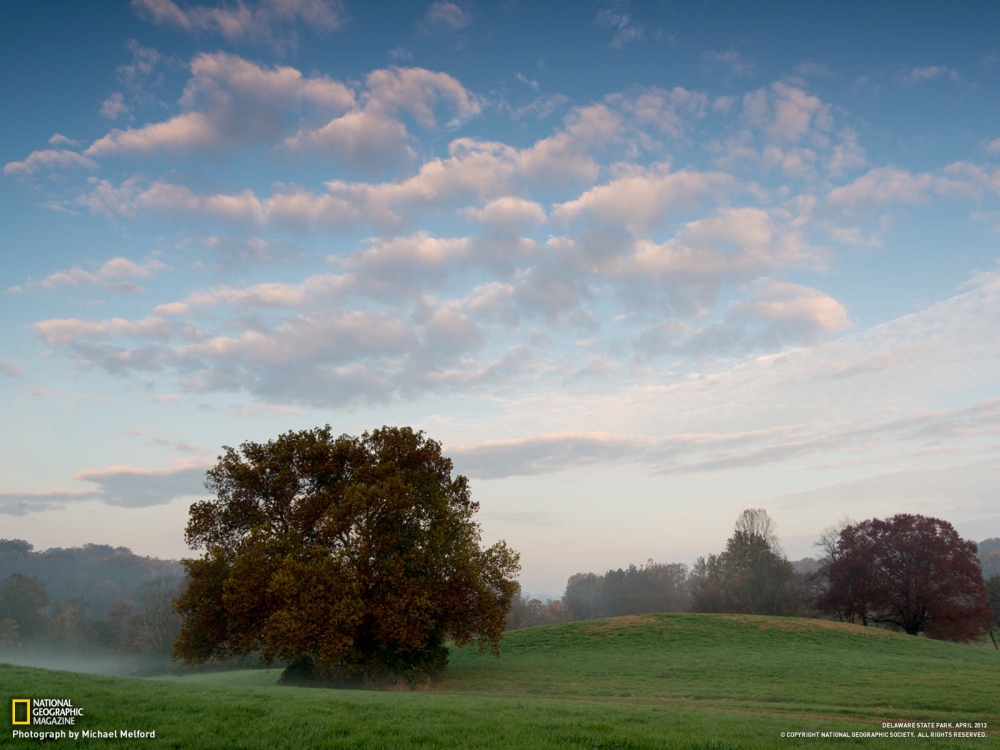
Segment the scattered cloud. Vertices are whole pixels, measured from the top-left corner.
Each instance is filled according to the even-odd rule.
[[[205,472],[211,465],[203,462],[180,461],[168,467],[148,469],[125,466],[112,466],[102,470],[90,469],[73,474],[74,480],[96,484],[98,488],[96,494],[106,505],[132,508],[166,504],[179,497],[203,495],[207,494],[204,488]]]
[[[207,495],[204,488],[205,472],[211,465],[201,461],[181,460],[161,468],[141,468],[126,466],[112,466],[105,469],[90,469],[73,474],[74,481],[97,485],[92,489],[74,490],[57,489],[33,492],[0,492],[0,514],[22,516],[30,512],[40,512],[64,509],[68,503],[90,500],[98,500],[107,505],[126,508],[138,508],[166,504],[180,497]]]
[[[16,362],[7,358],[0,356],[0,373],[1,373],[11,376],[17,376],[21,374],[23,370]]]
[[[451,31],[458,31],[471,25],[473,21],[470,13],[454,3],[443,0],[438,0],[429,6],[425,15],[419,26],[419,32],[428,33],[435,29],[445,29]]]
[[[881,205],[896,202],[915,204],[928,202],[932,196],[948,197],[973,196],[979,191],[970,181],[947,175],[937,175],[927,172],[914,174],[904,169],[892,167],[876,167],[846,185],[832,189],[826,199],[835,206],[846,207]]]
[[[603,222],[621,223],[637,229],[665,222],[671,210],[677,208],[694,208],[705,195],[713,191],[733,186],[735,182],[730,175],[719,173],[703,173],[690,170],[671,172],[667,164],[654,164],[650,168],[613,180],[590,189],[574,200],[557,205],[552,214],[554,220],[566,222],[584,216]]]
[[[0,492],[0,514],[12,516],[23,516],[30,512],[36,512],[65,509],[67,503],[97,498],[100,493],[96,490],[67,490],[56,489],[47,491],[27,492]]]
[[[851,327],[846,310],[842,304],[817,289],[801,285],[765,278],[758,281],[748,299],[732,302],[730,310],[740,316],[765,322],[773,326],[772,330],[792,333],[797,340],[813,341],[821,334],[841,332]]]
[[[142,263],[119,257],[105,261],[95,272],[87,271],[78,266],[54,273],[37,282],[39,286],[50,289],[85,284],[97,284],[116,291],[133,294],[141,290],[137,282],[148,279],[157,272],[167,268],[164,264],[155,258],[148,258]]]
[[[40,170],[52,170],[78,167],[91,170],[96,169],[97,165],[93,160],[77,152],[64,149],[59,150],[50,149],[31,152],[23,161],[8,162],[3,168],[4,175],[23,176],[31,175]]]
[[[288,266],[300,264],[309,256],[308,252],[297,244],[282,240],[251,237],[218,236],[209,234],[202,234],[197,241],[198,245],[217,254],[217,270],[227,272],[244,271],[253,264],[277,266]]]
[[[852,446],[855,452],[874,451],[892,441],[933,447],[938,435],[959,431],[965,443],[974,443],[977,438],[1000,436],[1000,399],[988,399],[973,406],[896,418],[785,424],[777,427],[739,432],[717,433],[680,433],[667,436],[618,434],[592,431],[570,431],[448,447],[448,452],[455,462],[457,470],[475,478],[488,479],[549,474],[596,464],[637,464],[648,472],[662,476],[731,471],[812,459]]]
[[[909,68],[902,76],[903,82],[911,85],[942,78],[946,78],[953,81],[960,81],[960,76],[956,71],[946,66],[924,66]]]
[[[758,89],[744,95],[742,102],[742,115],[749,123],[762,129],[770,138],[780,142],[797,142],[816,128],[822,131],[829,131],[832,126],[831,108],[818,97],[807,93],[804,89],[781,82],[774,82],[769,89]]]
[[[795,76],[803,78],[815,77],[828,78],[833,77],[835,74],[831,67],[823,63],[819,63],[810,61],[804,61],[794,65],[793,72]]]
[[[640,40],[644,37],[644,27],[642,23],[636,21],[632,14],[628,0],[615,0],[599,9],[595,21],[597,26],[615,31],[609,45],[614,49],[619,49],[629,42]]]
[[[752,77],[755,72],[755,66],[750,62],[744,59],[741,53],[734,48],[725,51],[711,50],[705,51],[701,57],[707,68],[711,70],[721,70],[740,77]]]
[[[293,46],[300,26],[319,33],[334,31],[343,27],[348,19],[343,3],[338,0],[264,0],[241,2],[237,6],[217,5],[182,5],[170,0],[132,0],[132,6],[139,15],[157,24],[171,26],[193,34],[209,33],[221,35],[230,42],[263,42],[279,47],[288,45]]]
[[[827,163],[827,170],[831,176],[839,177],[849,172],[862,168],[867,165],[866,153],[859,143],[857,133],[851,128],[843,128],[838,135],[839,142],[834,146]]]
[[[515,76],[516,80],[520,81],[520,82],[536,91],[538,91],[540,87],[537,79],[528,79],[522,72],[517,72]]]
[[[213,54],[199,54],[191,62],[191,75],[180,103],[187,111],[169,120],[126,130],[114,130],[94,142],[85,152],[86,156],[99,157],[122,154],[148,154],[161,151],[177,152],[278,141],[282,135],[284,115],[307,104],[317,108],[343,112],[354,105],[354,93],[350,88],[325,76],[304,77],[297,69],[288,66],[262,67],[239,57],[220,52]]]
[[[48,143],[53,146],[62,146],[75,147],[80,145],[79,141],[67,137],[59,133],[55,133],[49,138]]]
[[[129,114],[129,108],[124,102],[123,94],[120,92],[114,92],[101,104],[100,113],[101,116],[111,120],[115,120],[122,116]]]
[[[377,174],[394,164],[409,162],[416,156],[409,144],[410,137],[401,115],[410,115],[422,128],[435,129],[442,114],[447,113],[446,127],[454,128],[482,112],[482,100],[468,91],[452,76],[419,68],[392,68],[370,72],[361,89],[320,75],[306,76],[291,66],[262,66],[237,56],[220,52],[197,55],[190,63],[191,75],[179,104],[183,112],[165,121],[149,123],[138,128],[115,129],[92,143],[82,156],[66,152],[60,158],[93,165],[92,159],[116,156],[153,156],[161,153],[182,154],[208,153],[227,148],[246,148],[258,145],[280,146],[299,156],[317,156],[340,162],[365,173]],[[8,167],[10,172],[33,170],[35,162],[57,159],[47,152]],[[116,107],[108,111],[116,116],[125,112]]]
[[[501,100],[498,105],[500,111],[508,113],[513,120],[517,121],[529,115],[541,120],[548,118],[567,105],[570,101],[567,96],[560,94],[540,95],[527,104],[519,107],[513,107],[508,102]]]

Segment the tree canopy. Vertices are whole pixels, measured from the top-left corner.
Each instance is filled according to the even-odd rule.
[[[920,515],[899,514],[888,519],[872,519],[843,527],[824,568],[825,586],[817,604],[820,610],[843,620],[857,620],[862,623],[894,627],[913,635],[923,632],[934,638],[977,638],[987,617],[986,591],[975,543],[963,540],[949,522]]]
[[[626,569],[608,570],[602,575],[578,573],[569,578],[563,598],[563,605],[575,620],[582,620],[626,615],[686,610],[688,606],[687,567],[682,564],[659,564],[649,559],[645,565],[637,566],[632,564]]]
[[[11,645],[19,640],[34,640],[43,634],[45,627],[45,618],[40,610],[48,603],[50,598],[45,586],[35,577],[14,573],[0,581],[0,638],[4,645]]]
[[[452,475],[452,461],[441,454],[440,444],[409,428],[384,427],[362,435],[334,437],[328,427],[284,434],[266,443],[245,442],[238,450],[227,447],[205,482],[217,498],[192,505],[185,538],[190,548],[204,550],[202,557],[182,561],[191,581],[176,603],[184,621],[174,654],[190,663],[260,652],[265,660],[285,659],[303,671],[338,680],[376,679],[388,673],[412,678],[442,669],[447,659],[446,637],[460,646],[475,641],[498,654],[506,614],[517,588],[518,555],[501,542],[483,550],[467,478]]]

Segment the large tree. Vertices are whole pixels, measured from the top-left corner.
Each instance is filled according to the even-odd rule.
[[[227,447],[205,483],[217,498],[192,505],[185,538],[191,548],[205,551],[201,558],[182,561],[191,581],[176,605],[184,620],[174,653],[191,664],[259,652],[265,658],[293,661],[294,670],[337,680],[377,679],[387,673],[412,678],[442,669],[447,659],[446,638],[461,646],[476,640],[498,653],[507,611],[517,588],[518,555],[501,542],[483,550],[468,482],[464,476],[452,477],[452,461],[441,454],[440,444],[408,428],[384,428],[361,435],[333,437],[329,427],[287,433],[266,443],[245,442],[238,450]]]
[[[839,619],[894,627],[913,635],[923,632],[935,638],[970,638],[978,636],[986,614],[986,592],[975,543],[963,540],[948,521],[918,515],[900,514],[887,519],[873,519],[845,526],[840,530],[834,554],[830,556],[823,572],[827,583],[816,604],[819,609]]]
[[[692,605],[696,612],[729,612],[768,615],[787,615],[796,613],[799,607],[801,577],[797,575],[782,551],[776,535],[776,524],[763,509],[747,509],[738,518],[732,535],[727,541],[726,549],[720,554],[698,559],[692,571],[691,580]]]

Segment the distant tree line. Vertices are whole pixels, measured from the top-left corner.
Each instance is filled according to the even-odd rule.
[[[129,549],[98,545],[34,552],[32,545],[21,540],[0,540],[0,656],[24,651],[71,652],[75,654],[157,654],[166,660],[180,628],[180,617],[172,609],[173,601],[183,588],[182,570],[177,562],[133,555]]]
[[[807,558],[792,564],[780,548],[773,519],[762,509],[748,509],[741,514],[723,551],[699,558],[690,569],[680,564],[648,563],[602,574],[579,573],[570,577],[561,601],[525,600],[519,593],[508,617],[507,629],[614,616],[676,611],[820,617],[940,639],[971,641],[988,637],[1000,648],[1000,539],[989,539],[977,544],[962,539],[948,521],[908,514],[854,523],[846,521],[821,536],[819,559]]]

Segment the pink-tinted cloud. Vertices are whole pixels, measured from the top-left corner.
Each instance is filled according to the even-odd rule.
[[[86,156],[76,152],[64,149],[60,150],[47,149],[33,152],[21,161],[10,162],[5,165],[3,171],[5,175],[21,176],[31,175],[40,170],[52,170],[76,167],[88,169],[96,169],[96,163]]]
[[[155,258],[146,259],[142,264],[119,256],[104,262],[99,268],[92,272],[78,266],[67,270],[53,273],[37,283],[44,288],[54,288],[87,284],[98,284],[124,293],[137,293],[141,288],[137,282],[148,279],[167,267]]]

